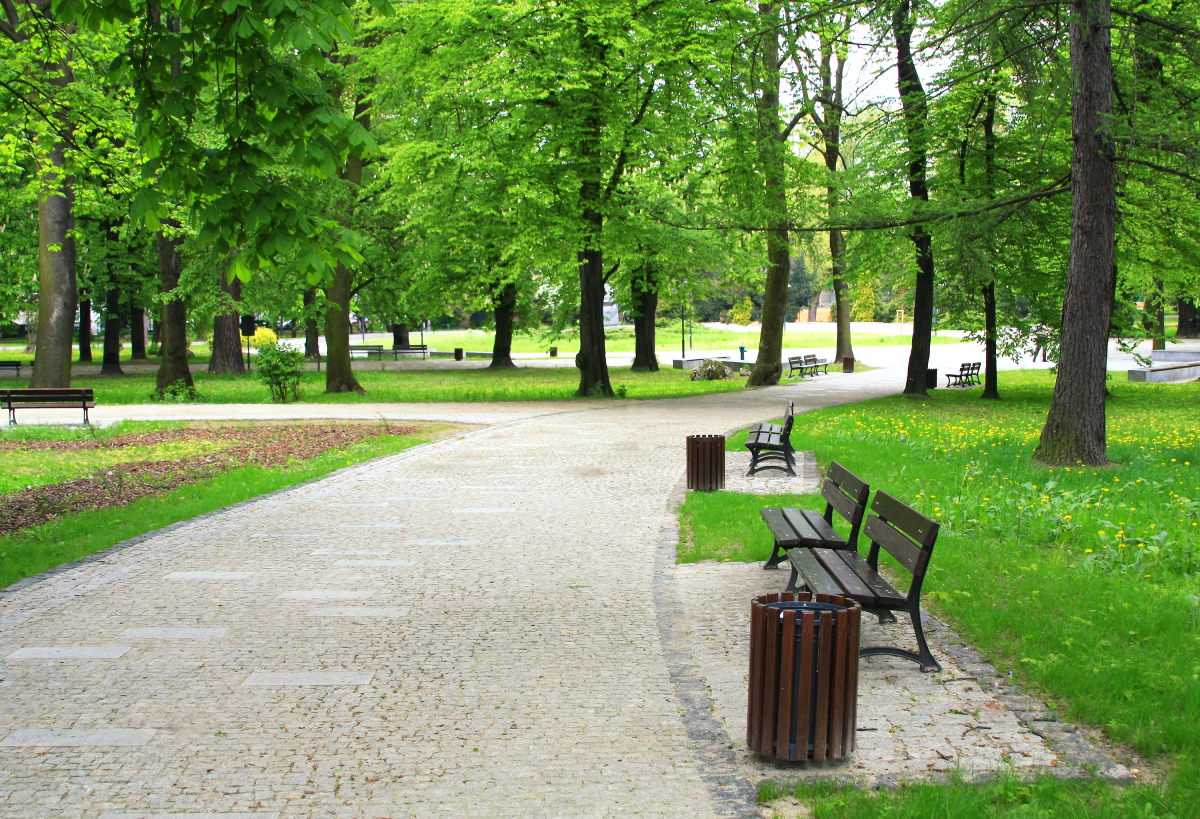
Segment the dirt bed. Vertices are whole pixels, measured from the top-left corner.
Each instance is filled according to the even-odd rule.
[[[224,427],[173,429],[95,439],[67,441],[12,441],[0,443],[0,450],[76,450],[151,446],[176,441],[212,442],[212,451],[186,459],[118,463],[86,477],[23,490],[0,497],[0,536],[44,523],[61,515],[125,505],[137,499],[169,491],[228,470],[253,464],[264,467],[282,466],[290,461],[303,461],[383,434],[410,435],[419,429],[411,425],[276,423],[260,425],[233,425]]]

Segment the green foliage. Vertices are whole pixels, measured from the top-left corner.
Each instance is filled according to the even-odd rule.
[[[300,372],[305,362],[304,352],[296,347],[277,342],[273,342],[264,346],[260,346],[256,357],[258,377],[269,387],[272,400],[277,403],[285,403],[299,399]]]
[[[196,403],[204,401],[199,392],[194,386],[190,386],[183,380],[179,379],[160,390],[151,394],[151,400],[168,403]]]
[[[754,306],[749,297],[746,297],[742,302],[733,307],[729,312],[729,319],[732,324],[744,326],[750,324],[753,319]]]

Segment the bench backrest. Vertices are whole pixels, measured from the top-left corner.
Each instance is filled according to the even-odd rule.
[[[809,354],[804,356],[804,364],[814,364],[817,362],[817,358],[815,354]]]
[[[870,507],[874,513],[867,517],[864,531],[872,542],[867,562],[874,568],[878,569],[878,556],[881,548],[889,554],[913,576],[908,595],[910,599],[919,593],[940,527],[937,522],[921,514],[883,491],[877,491]]]
[[[4,360],[0,362],[0,366],[11,367],[15,366],[18,367],[22,366],[26,364],[26,362]]]
[[[789,365],[796,365],[803,364],[804,360],[804,356],[803,355],[799,356],[792,356],[788,358]]]
[[[970,375],[974,366],[970,363],[961,363],[960,366],[960,375]]]
[[[70,401],[74,402],[93,401],[93,388],[22,388],[20,389],[6,389],[0,390],[0,400],[26,402],[59,402]]]
[[[380,345],[350,345],[350,349],[355,350],[382,350],[384,346]]]
[[[850,524],[851,530],[847,543],[850,548],[857,550],[858,535],[866,510],[866,505],[870,486],[837,462],[831,462],[820,492],[827,503],[824,515],[826,522],[832,525],[835,510]]]
[[[981,362],[976,362],[971,365],[971,374],[976,376],[980,372],[982,364]]]
[[[782,426],[781,435],[781,440],[787,440],[793,425],[794,417],[794,402],[789,401]]]

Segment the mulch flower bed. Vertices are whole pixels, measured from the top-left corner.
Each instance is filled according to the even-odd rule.
[[[408,435],[418,431],[414,426],[353,424],[269,424],[263,425],[165,430],[97,439],[65,441],[0,441],[0,450],[77,450],[156,445],[176,441],[212,441],[214,451],[180,460],[138,461],[113,465],[83,478],[28,489],[0,497],[0,536],[41,524],[61,515],[119,506],[211,477],[221,472],[253,464],[263,467],[281,466],[291,461],[303,461],[383,434]]]

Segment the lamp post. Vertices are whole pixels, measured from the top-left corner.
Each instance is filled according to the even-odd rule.
[[[240,329],[241,333],[246,339],[247,348],[246,353],[246,369],[249,373],[251,366],[250,345],[250,341],[255,333],[255,316],[251,314],[247,315],[241,315],[240,320]]]

